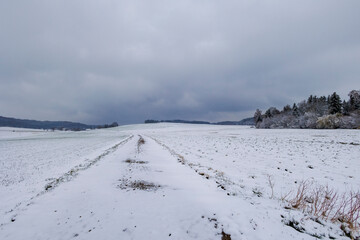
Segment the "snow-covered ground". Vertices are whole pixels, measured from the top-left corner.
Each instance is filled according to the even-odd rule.
[[[342,191],[359,189],[360,179],[356,171],[360,168],[360,131],[354,130],[310,130],[288,129],[281,130],[255,129],[247,127],[195,127],[186,131],[182,129],[171,131],[166,130],[148,135],[158,140],[185,157],[187,161],[195,165],[205,173],[213,175],[217,172],[221,172],[240,187],[242,192],[256,188],[269,195],[271,189],[267,186],[269,175],[274,180],[276,193],[282,195],[297,187],[296,182],[303,180],[313,180],[322,185],[328,185]]]
[[[42,192],[45,185],[81,164],[85,165],[92,161],[106,150],[127,137],[122,132],[110,130],[103,130],[76,132],[49,131],[9,128],[0,128],[0,210],[0,214],[11,211],[16,206],[23,204],[25,200],[28,200]],[[1,223],[8,218],[2,219]]]
[[[0,239],[206,239],[315,239],[315,236],[324,238],[349,239],[340,228],[340,224],[317,220],[299,210],[284,208],[289,205],[280,198],[295,194],[300,183],[305,180],[315,185],[329,186],[339,192],[358,191],[360,187],[360,179],[357,172],[360,168],[360,130],[262,130],[249,127],[171,124],[156,124],[124,126],[112,129],[81,132],[52,132],[8,129],[0,129]],[[141,136],[146,143],[138,143]],[[290,227],[289,221],[298,225]]]

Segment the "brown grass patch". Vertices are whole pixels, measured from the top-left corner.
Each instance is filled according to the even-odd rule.
[[[140,190],[151,191],[155,191],[163,186],[154,183],[141,180],[130,181],[127,179],[119,179],[120,183],[117,187],[118,187],[121,189],[127,189]]]
[[[145,141],[141,135],[139,135],[139,139],[137,143],[137,147],[138,153],[140,153],[141,147],[141,146],[145,144]]]
[[[351,191],[340,194],[333,189],[327,186],[314,185],[307,181],[302,181],[299,185],[296,195],[291,198],[292,199],[287,200],[291,207],[292,208],[299,209],[304,211],[319,219],[329,220],[333,222],[341,222],[344,227],[343,228],[347,230],[346,234],[352,235],[354,232],[358,232],[360,227],[360,192],[355,192]]]
[[[145,161],[140,161],[142,160],[139,161],[135,160],[128,158],[130,159],[128,159],[124,161],[125,163],[134,164],[146,164],[149,162]]]

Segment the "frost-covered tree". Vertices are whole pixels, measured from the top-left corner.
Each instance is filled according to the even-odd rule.
[[[351,110],[351,107],[350,102],[346,102],[345,99],[342,104],[342,113],[345,115],[349,115]]]
[[[315,128],[316,126],[316,122],[318,117],[317,116],[314,112],[306,112],[305,114],[298,117],[299,119],[299,127],[302,128]]]
[[[307,112],[316,114],[317,116],[321,116],[328,113],[328,105],[325,96],[317,97],[316,95],[312,95],[308,98],[307,102],[301,102],[301,106],[303,114],[304,114]]]
[[[263,118],[262,117],[262,112],[258,109],[257,109],[254,115],[254,119],[255,125],[256,127],[257,123],[261,122]]]
[[[292,109],[292,114],[293,116],[298,117],[300,115],[299,112],[297,105],[294,103]]]
[[[280,111],[274,107],[270,107],[265,113],[265,116],[268,118],[272,117],[280,113]]]
[[[339,95],[335,92],[330,96],[329,102],[330,100],[329,105],[329,113],[332,114],[341,113],[341,100]]]
[[[349,102],[350,106],[350,110],[352,111],[353,110],[359,110],[360,108],[360,90],[352,90],[348,95],[350,98]]]
[[[308,99],[307,103],[310,104],[313,102],[313,96],[311,94]]]
[[[308,106],[306,101],[305,100],[301,101],[301,102],[297,104],[299,115],[300,117],[300,115],[304,115],[308,110]]]
[[[341,126],[342,118],[338,115],[325,115],[327,116],[320,117],[316,122],[316,128],[321,129],[325,128],[328,129],[335,129],[340,127]]]
[[[328,112],[328,104],[325,96],[322,96],[318,99],[316,107],[316,112],[319,116],[326,115]]]
[[[287,113],[291,111],[292,110],[290,106],[291,105],[286,105],[285,107],[284,105],[283,112],[283,113]]]
[[[259,128],[350,128],[348,129],[356,128],[360,128],[360,91],[354,90],[349,93],[350,100],[341,102],[340,96],[335,92],[327,97],[323,96],[317,97],[316,95],[312,95],[306,100],[299,102],[298,104],[294,103],[292,108],[288,105],[285,106],[281,112],[273,107],[269,108],[263,116],[258,108],[254,116],[254,117],[257,122],[256,127]]]

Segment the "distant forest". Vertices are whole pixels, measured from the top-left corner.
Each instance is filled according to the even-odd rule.
[[[254,118],[250,117],[252,118],[246,118],[239,121],[227,121],[217,122],[213,123],[205,121],[197,121],[179,120],[145,120],[146,125],[147,124],[152,123],[164,123],[162,122],[171,123],[176,123],[195,124],[202,124],[221,125],[254,125]]]
[[[20,119],[4,117],[0,116],[0,127],[6,127],[27,128],[36,129],[59,130],[63,130],[80,131],[88,129],[96,129],[116,127],[119,126],[117,122],[111,123],[113,124],[95,125],[88,125],[80,123],[71,122],[65,121],[40,121],[34,120]]]
[[[281,111],[274,107],[271,107],[263,114],[261,110],[257,109],[254,115],[254,120],[256,128],[301,128],[324,129],[335,129],[339,128],[346,129],[360,129],[360,90],[352,90],[348,95],[350,99],[342,101],[339,95],[335,91],[333,94],[326,96],[320,96],[310,95],[308,99],[296,104],[295,102],[292,106],[288,105],[284,106]]]

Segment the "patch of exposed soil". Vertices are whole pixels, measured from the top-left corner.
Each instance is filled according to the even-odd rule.
[[[214,228],[217,229],[220,227],[222,229],[221,233],[218,234],[221,235],[221,240],[231,240],[231,234],[228,234],[224,232],[223,225],[218,222],[217,218],[215,218],[216,214],[214,214],[213,217],[209,217],[207,218],[210,223],[214,223]],[[203,215],[201,218],[205,218]]]
[[[129,179],[119,179],[120,184],[116,186],[121,189],[123,189],[144,190],[145,191],[155,191],[163,186],[154,183],[141,180],[130,181]]]
[[[338,142],[338,144],[348,145],[347,144],[349,145],[358,146],[360,145],[359,143],[351,142],[350,143],[344,142]]]
[[[222,238],[220,239],[225,240],[231,240],[231,235],[226,233],[223,231],[222,232]]]
[[[128,158],[130,159],[125,160],[125,163],[134,164],[146,164],[149,162],[145,161],[140,161],[142,160],[138,161],[133,159]]]

